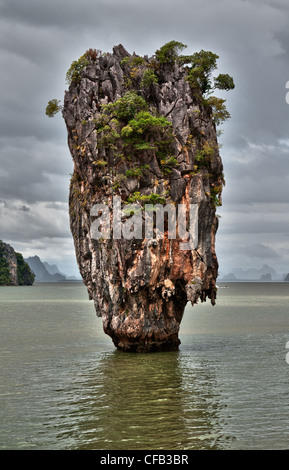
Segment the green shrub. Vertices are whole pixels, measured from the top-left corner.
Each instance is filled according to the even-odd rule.
[[[178,165],[178,163],[177,158],[176,158],[172,155],[166,155],[165,157],[161,159],[160,164],[161,162],[161,170],[164,175],[168,175],[171,174],[173,168],[177,167]]]
[[[221,123],[230,118],[230,113],[229,113],[225,104],[225,100],[214,96],[210,96],[207,100],[203,100],[204,105],[206,106],[210,106],[212,109],[212,116],[216,126],[220,125]]]
[[[196,153],[195,158],[197,168],[199,168],[203,166],[207,166],[207,163],[205,159],[205,155],[203,151],[202,150],[198,150]]]
[[[226,74],[219,74],[214,80],[214,88],[218,88],[219,89],[228,91],[234,89],[235,87],[234,81],[233,79],[230,75]]]
[[[6,260],[1,253],[1,250],[0,252],[0,285],[11,285],[12,280],[11,277],[9,266],[8,262]]]
[[[120,65],[123,66],[127,65],[128,64],[130,60],[130,56],[126,56],[125,58],[121,60]]]
[[[49,101],[47,105],[46,110],[45,112],[48,117],[54,117],[62,108],[60,100],[54,99],[53,99]]]
[[[161,164],[167,166],[174,167],[178,165],[178,163],[177,158],[172,155],[171,155],[166,156],[162,161],[161,159]]]
[[[145,171],[149,170],[149,165],[145,164],[147,165],[142,165],[139,167],[132,168],[126,171],[126,177],[131,178],[135,177],[140,178]]]
[[[129,65],[130,67],[134,66],[134,67],[143,65],[146,62],[145,59],[140,56],[126,56],[125,58],[121,60],[120,65],[122,66]]]
[[[168,130],[172,128],[172,124],[163,116],[157,117],[154,116],[150,113],[146,111],[142,111],[137,113],[134,118],[129,121],[127,126],[123,127],[121,132],[121,136],[125,138],[144,134],[150,132],[155,134],[156,132],[164,130]]]
[[[113,191],[114,190],[118,189],[127,178],[127,176],[123,174],[120,174],[116,176],[114,183],[112,186]]]
[[[98,133],[101,133],[101,137],[99,140],[99,145],[101,145],[107,148],[117,149],[116,148],[116,142],[120,137],[120,136],[116,129],[108,125],[106,125],[106,126],[98,131]]]
[[[134,142],[134,148],[139,151],[146,150],[156,150],[157,148],[156,146],[149,143],[150,142],[143,141],[139,141],[141,142]]]
[[[190,84],[192,90],[196,92],[200,91],[202,95],[211,94],[214,89],[219,89],[228,91],[235,88],[234,80],[229,74],[220,74],[216,77],[211,76],[213,70],[217,68],[216,60],[219,56],[209,51],[201,51],[189,56],[180,56],[180,62],[184,64],[186,63],[190,65],[187,80]]]
[[[211,201],[214,206],[214,207],[218,207],[222,205],[220,200],[220,196],[222,191],[222,187],[221,185],[219,186],[212,186],[211,189],[210,197]]]
[[[212,84],[211,75],[212,71],[218,67],[216,62],[219,57],[218,55],[208,51],[201,50],[200,52],[195,52],[191,57],[191,68],[188,75],[188,80],[192,88],[201,90],[202,94],[209,92],[212,88]]]
[[[164,45],[158,50],[155,53],[157,61],[162,64],[166,64],[173,65],[177,60],[181,51],[185,48],[188,47],[180,42],[172,40]]]
[[[132,58],[132,66],[139,66],[145,64],[145,62],[146,62],[144,58],[139,56],[136,56]]]
[[[127,146],[132,145],[136,151],[155,150],[158,156],[160,148],[166,155],[169,151],[169,146],[173,139],[173,132],[172,125],[164,116],[157,117],[146,111],[141,111],[122,128],[121,132],[121,136]]]
[[[103,167],[107,166],[108,163],[106,161],[102,160],[96,160],[98,161],[94,161],[93,164],[94,164],[100,168],[105,168]]]
[[[126,177],[130,178],[134,178],[134,177],[138,178],[142,175],[143,171],[141,168],[133,168],[126,171]]]
[[[73,82],[77,82],[80,80],[81,72],[85,66],[89,63],[88,57],[84,54],[77,60],[73,61],[71,65],[66,74],[66,81],[69,85]]]
[[[111,103],[102,106],[102,113],[110,116],[110,118],[114,117],[118,120],[126,123],[135,116],[135,114],[143,110],[147,110],[148,106],[144,98],[143,98],[133,91],[128,91],[125,95],[113,103]]]
[[[197,150],[196,152],[195,159],[196,165],[196,170],[200,169],[202,166],[209,167],[210,163],[210,158],[208,159],[205,157],[211,157],[215,154],[215,150],[214,148],[210,146],[208,142],[205,142],[202,147],[202,148]]]
[[[80,79],[81,75],[81,72],[85,66],[86,66],[90,63],[94,63],[99,55],[101,55],[101,51],[99,50],[94,49],[90,48],[77,60],[73,61],[71,65],[66,74],[66,81],[69,85],[73,82],[77,83]]]
[[[147,204],[165,204],[166,202],[165,198],[155,193],[151,193],[150,195],[141,195],[140,192],[135,192],[128,198],[127,203],[134,204],[132,203]]]
[[[151,86],[152,84],[156,84],[158,83],[158,79],[153,70],[151,69],[146,69],[144,72],[142,80],[140,84],[141,87],[143,88],[147,88]]]

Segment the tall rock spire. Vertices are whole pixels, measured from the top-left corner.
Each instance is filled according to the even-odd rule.
[[[220,200],[223,182],[223,167],[219,152],[212,107],[189,77],[190,68],[184,64],[185,60],[161,60],[159,55],[148,58],[129,53],[121,45],[113,47],[113,53],[104,54],[92,49],[74,63],[68,73],[70,85],[65,94],[63,112],[68,134],[68,143],[74,163],[74,172],[71,179],[69,203],[70,222],[79,269],[90,297],[94,302],[97,315],[102,317],[104,330],[112,339],[116,347],[125,351],[145,352],[177,349],[179,345],[179,328],[187,302],[194,304],[209,298],[215,304],[218,265],[215,249],[215,236],[218,225],[216,207],[221,204]],[[197,239],[194,246],[180,245],[185,241],[178,234],[170,239],[167,212],[164,218],[164,227],[155,236],[147,237],[143,230],[141,237],[137,237],[129,204],[136,204],[141,207],[142,230],[147,219],[142,211],[147,203],[179,209],[180,204],[188,210],[185,216],[185,228],[188,228],[188,214],[191,207],[197,208]],[[101,219],[100,230],[106,224],[111,230],[100,237],[95,228]],[[119,228],[112,231],[115,214],[120,224]]]

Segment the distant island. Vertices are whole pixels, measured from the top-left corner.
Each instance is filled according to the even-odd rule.
[[[43,263],[38,256],[32,256],[34,257],[29,257],[24,260],[29,266],[35,275],[35,282],[58,282],[71,281],[75,281],[80,280],[73,276],[68,276],[60,272],[56,264],[52,265],[45,261]]]
[[[246,270],[240,269],[242,268],[237,268],[233,270],[228,274],[219,276],[219,281],[227,282],[242,281],[256,281],[265,282],[280,281],[284,281],[289,282],[289,272],[287,275],[285,274],[282,275],[278,273],[271,267],[267,265],[264,265],[260,268],[250,268]]]
[[[21,253],[16,252],[12,246],[0,240],[0,286],[11,286],[32,285],[36,282],[56,282],[77,281],[81,281],[81,279],[74,276],[69,276],[61,272],[55,264],[50,264],[44,260],[44,262],[37,256],[32,256],[25,259]]]
[[[33,284],[35,280],[35,275],[34,273],[24,259],[22,254],[17,252],[8,244],[0,240],[0,286],[34,285]]]

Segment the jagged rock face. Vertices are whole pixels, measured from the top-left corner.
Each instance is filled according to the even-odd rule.
[[[216,213],[216,202],[221,193],[223,174],[222,162],[219,155],[215,126],[212,119],[211,109],[203,106],[201,99],[193,94],[186,78],[186,69],[179,65],[160,65],[152,58],[139,58],[129,54],[121,45],[114,48],[112,54],[101,55],[83,68],[79,80],[72,83],[65,95],[63,113],[68,133],[68,143],[74,163],[74,173],[71,180],[70,195],[70,221],[79,269],[90,296],[94,301],[97,315],[102,317],[104,330],[112,339],[116,347],[125,351],[145,352],[177,349],[180,343],[178,335],[184,309],[189,300],[193,305],[199,300],[205,301],[207,297],[215,304],[218,263],[215,252],[215,236],[218,224]],[[170,240],[166,227],[162,237],[155,239],[143,238],[95,239],[91,229],[94,219],[90,211],[95,204],[102,203],[112,210],[114,196],[119,196],[124,205],[131,201],[162,202],[176,206],[198,204],[198,241],[196,249],[181,250],[179,237]],[[102,106],[116,102],[134,90],[144,101],[135,109],[135,115],[123,116],[113,108]],[[140,116],[136,113],[143,111],[165,119],[162,126],[153,121],[141,128]],[[153,70],[154,80],[145,81],[147,70]],[[122,224],[130,219],[122,213]],[[145,100],[147,108],[141,109]]]
[[[12,285],[18,285],[17,268],[17,261],[16,254],[14,250],[10,245],[0,241],[0,255],[6,262],[7,267],[9,271],[9,284]]]

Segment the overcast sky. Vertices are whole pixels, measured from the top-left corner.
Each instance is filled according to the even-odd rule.
[[[226,274],[236,267],[249,268],[268,264],[281,273],[289,272],[289,104],[285,102],[286,84],[289,80],[289,0],[161,0],[81,0],[0,0],[0,238],[27,256],[38,255],[43,261],[56,262],[61,269],[69,274],[77,273],[73,243],[69,228],[67,203],[70,176],[73,166],[67,145],[65,124],[61,116],[50,119],[45,116],[45,108],[50,98],[62,99],[66,87],[65,74],[71,63],[91,47],[110,53],[114,45],[121,44],[131,53],[152,55],[160,46],[173,39],[188,45],[185,53],[192,53],[201,49],[210,50],[219,55],[218,73],[228,73],[234,77],[236,88],[225,95],[231,118],[222,128],[224,132],[220,139],[226,184],[223,194],[223,206],[217,210],[221,217],[216,246],[221,273]]]

